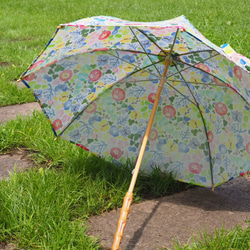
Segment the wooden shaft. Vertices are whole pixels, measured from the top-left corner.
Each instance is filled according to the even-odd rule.
[[[133,197],[133,193],[131,193],[127,192],[125,197],[124,198],[123,205],[120,212],[120,216],[118,222],[116,233],[114,237],[113,245],[112,246],[112,250],[119,250],[120,243],[122,239],[124,230],[127,223],[127,219],[129,211],[132,201]]]
[[[153,107],[149,120],[146,131],[144,136],[139,154],[134,171],[134,172],[130,185],[128,192],[134,193],[133,192],[136,181],[140,168],[140,167],[143,157],[146,147],[148,139],[150,132],[154,119],[155,114],[157,109],[161,94],[164,84],[168,69],[169,66],[171,62],[170,63],[170,59],[168,59],[165,66],[164,70],[157,92]]]
[[[113,244],[111,249],[114,250],[119,250],[120,243],[122,239],[125,228],[130,207],[130,206],[132,202],[133,192],[136,181],[139,171],[147,143],[150,132],[154,119],[155,114],[157,109],[160,98],[161,93],[163,88],[169,65],[170,65],[171,61],[169,56],[166,62],[166,64],[164,70],[157,92],[153,107],[149,120],[145,134],[142,143],[139,154],[134,171],[130,185],[129,189],[124,199],[122,208],[120,214],[120,216],[117,227],[116,234],[115,233]]]

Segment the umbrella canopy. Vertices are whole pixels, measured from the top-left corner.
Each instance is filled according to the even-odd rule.
[[[173,172],[176,179],[202,186],[216,186],[250,169],[250,75],[247,69],[250,64],[247,58],[243,61],[232,56],[227,49],[218,47],[207,39],[183,16],[171,20],[159,22],[131,22],[111,17],[99,16],[84,19],[59,26],[54,35],[42,52],[21,77],[23,82],[30,87],[52,125],[55,135],[78,145],[113,162],[124,163],[129,159],[136,160],[156,97],[157,88],[164,75],[164,84],[146,147],[141,169],[149,173],[153,168],[158,167],[163,171]]]

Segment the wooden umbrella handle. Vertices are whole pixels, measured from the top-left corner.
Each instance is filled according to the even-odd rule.
[[[127,223],[127,219],[132,201],[133,197],[133,193],[129,192],[127,192],[125,197],[124,198],[123,205],[120,212],[120,215],[117,227],[116,233],[114,237],[113,245],[112,246],[112,250],[119,250],[120,243],[122,239],[124,230]]]
[[[167,58],[166,63],[162,77],[159,85],[153,107],[148,123],[141,147],[135,167],[131,182],[129,188],[129,189],[124,199],[122,208],[120,213],[120,217],[118,223],[116,234],[115,233],[113,244],[111,249],[114,250],[119,250],[119,246],[122,239],[127,220],[127,218],[132,200],[134,187],[136,182],[140,167],[146,147],[151,128],[153,123],[155,114],[157,109],[161,94],[164,85],[165,79],[168,69],[169,66],[171,62],[171,57]]]

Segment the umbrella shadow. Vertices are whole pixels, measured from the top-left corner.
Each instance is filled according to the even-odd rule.
[[[173,203],[179,205],[181,205],[200,208],[205,211],[227,211],[231,212],[235,211],[242,212],[250,212],[250,181],[248,181],[242,177],[238,177],[216,188],[214,192],[207,188],[197,187],[191,188],[183,192],[162,198],[164,202]]]
[[[128,245],[124,248],[127,249],[133,249],[133,248],[136,244],[141,238],[143,234],[144,229],[148,226],[147,225],[153,217],[156,212],[157,214],[157,211],[160,206],[162,202],[159,200],[153,208],[151,212],[151,214],[150,212],[147,218],[145,218],[145,219],[141,225],[134,233],[132,237],[127,244]]]
[[[128,222],[129,231],[134,233],[127,243],[124,249],[133,249],[141,245],[144,237],[150,237],[148,230],[154,223],[158,222],[158,227],[168,231],[172,228],[184,227],[181,223],[188,224],[196,219],[200,216],[200,220],[198,226],[200,228],[205,225],[214,225],[214,227],[220,227],[220,223],[227,222],[226,226],[231,223],[243,223],[246,218],[249,218],[250,206],[250,182],[241,177],[240,177],[216,188],[214,192],[207,188],[195,187],[182,192],[156,199],[146,201],[144,205],[140,204],[135,204],[131,209],[131,217],[135,218],[137,221],[141,221],[140,225],[132,223],[132,227]],[[164,220],[169,223],[169,227],[166,230]],[[149,212],[148,214],[140,215],[143,211]],[[136,231],[131,228],[137,226]]]

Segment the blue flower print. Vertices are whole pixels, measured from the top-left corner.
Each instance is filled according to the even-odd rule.
[[[71,112],[77,112],[79,110],[80,106],[80,104],[74,104],[76,105],[72,105],[71,108]]]
[[[190,63],[191,62],[188,57],[189,56],[183,56],[183,58],[186,63]]]
[[[104,66],[108,64],[108,62],[109,56],[107,55],[101,55],[99,56],[97,62],[98,60],[98,66]]]
[[[181,152],[185,153],[189,152],[189,148],[188,147],[185,143],[181,142],[178,144],[178,148]]]
[[[219,146],[219,152],[222,154],[226,154],[227,153],[227,149],[226,145],[222,144],[220,145]]]
[[[109,131],[111,135],[115,137],[119,136],[119,130],[116,126],[112,125],[114,126],[111,126]]]
[[[96,114],[94,116],[90,117],[88,121],[89,125],[94,126],[95,122],[100,122],[102,120],[101,116],[100,116]]]
[[[69,133],[69,135],[72,141],[76,142],[76,141],[80,140],[81,134],[79,130],[77,129],[74,130]]]
[[[131,152],[136,152],[137,148],[135,147],[133,147],[129,146],[128,150]]]
[[[198,139],[196,138],[192,138],[189,144],[189,147],[193,149],[197,149],[200,145],[200,143]]]
[[[230,67],[228,67],[228,73],[231,78],[233,78],[233,69]]]
[[[131,130],[129,126],[125,126],[127,127],[124,127],[121,129],[120,130],[121,135],[124,137],[126,137],[131,134]]]
[[[70,110],[70,109],[72,105],[72,100],[67,100],[64,104],[64,110]]]

